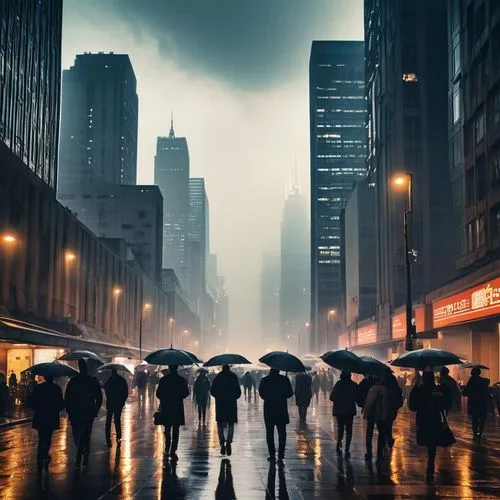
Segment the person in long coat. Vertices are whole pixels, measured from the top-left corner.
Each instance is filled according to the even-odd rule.
[[[299,418],[301,423],[305,423],[307,416],[307,411],[311,401],[312,397],[312,377],[305,372],[301,372],[297,374],[295,381],[295,401],[298,408],[299,414]]]
[[[49,453],[52,439],[53,432],[59,428],[60,422],[60,412],[65,406],[61,388],[53,382],[53,377],[47,375],[44,382],[36,386],[28,398],[29,405],[33,411],[32,427],[38,431],[38,442],[37,463],[39,467],[48,466],[50,459]]]
[[[106,407],[107,411],[106,420],[105,431],[107,446],[111,449],[111,425],[113,419],[114,421],[117,444],[120,445],[121,443],[122,432],[121,427],[121,416],[123,409],[128,397],[128,385],[124,377],[118,374],[117,369],[112,369],[111,374],[104,386],[106,397]]]
[[[284,458],[286,443],[286,425],[290,423],[289,418],[287,399],[293,396],[293,391],[289,378],[279,374],[279,370],[271,369],[270,374],[262,379],[259,386],[259,395],[264,401],[264,418],[266,429],[266,437],[269,454],[268,461],[275,462],[276,450],[274,436],[274,429],[276,426],[278,433],[278,458],[281,462]]]
[[[193,389],[193,397],[196,404],[198,408],[198,418],[199,422],[203,422],[204,425],[206,421],[206,412],[210,391],[211,384],[207,376],[207,371],[202,370],[194,382]]]
[[[77,446],[77,455],[75,467],[79,467],[82,463],[83,457],[83,465],[87,467],[90,451],[90,438],[92,430],[93,422],[97,415],[102,404],[103,399],[101,387],[96,378],[88,375],[87,368],[87,362],[83,359],[79,359],[78,364],[80,373],[71,378],[66,388],[65,397],[65,405],[72,428],[74,441]]]
[[[178,367],[172,364],[169,368],[169,372],[160,379],[156,393],[157,398],[160,400],[160,420],[165,429],[165,445],[164,454],[170,456],[173,461],[178,459],[176,452],[178,447],[180,427],[185,425],[184,405],[183,400],[190,395],[187,380],[177,373]]]
[[[9,391],[8,387],[5,382],[5,376],[4,374],[0,372],[0,418],[4,417],[8,406],[9,400]]]
[[[351,379],[351,373],[343,371],[338,382],[334,386],[330,395],[330,399],[333,403],[332,415],[336,417],[337,423],[337,454],[342,455],[342,444],[344,433],[346,433],[346,439],[345,456],[350,457],[350,446],[352,438],[353,420],[356,413],[356,405],[358,385]]]
[[[461,394],[457,383],[455,379],[449,375],[450,371],[447,367],[443,367],[440,371],[439,386],[443,393],[445,400],[445,405],[447,410],[454,411],[459,411],[461,408]]]
[[[422,384],[414,386],[410,392],[408,405],[410,410],[416,412],[416,424],[417,444],[420,446],[426,446],[428,451],[427,477],[427,481],[431,482],[434,474],[434,470],[437,447],[440,443],[443,427],[443,414],[445,407],[445,402],[443,394],[435,383],[434,378],[434,373],[430,372],[423,372]]]
[[[238,422],[237,405],[237,401],[241,395],[241,390],[238,377],[235,373],[231,371],[229,365],[224,365],[222,370],[214,379],[210,391],[216,402],[216,417],[221,454],[230,456],[232,453],[232,443],[234,436],[234,424]],[[225,430],[227,427],[227,436],[225,436]]]
[[[463,395],[468,398],[467,405],[468,413],[471,417],[472,425],[473,439],[479,442],[483,434],[488,412],[492,403],[492,399],[489,389],[489,379],[480,376],[481,372],[480,368],[473,368],[471,372],[471,376],[463,391]]]
[[[386,430],[387,434],[386,438],[387,444],[390,448],[394,445],[395,441],[393,434],[393,428],[399,409],[403,406],[404,400],[402,391],[397,379],[392,372],[388,371],[383,375],[382,381],[387,390],[388,401],[387,399],[388,408],[387,423]]]

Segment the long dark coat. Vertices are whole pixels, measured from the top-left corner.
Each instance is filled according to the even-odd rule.
[[[467,406],[469,415],[474,415],[485,416],[489,410],[492,402],[491,395],[489,391],[489,380],[479,376],[471,376],[463,391],[463,395],[468,397]]]
[[[439,443],[443,427],[442,412],[445,406],[444,395],[439,391],[437,385],[428,386],[420,385],[414,386],[409,395],[409,409],[416,412],[416,422],[417,444],[423,446],[437,446]]]
[[[115,375],[111,375],[104,385],[104,388],[106,396],[106,409],[119,409],[123,408],[128,397],[128,386],[127,382],[123,376],[117,374]]]
[[[65,406],[61,388],[52,382],[45,382],[35,386],[28,399],[29,405],[34,412],[32,426],[34,429],[55,430],[59,428],[60,422],[59,413]]]
[[[103,398],[101,387],[96,378],[88,375],[80,374],[70,379],[66,388],[65,397],[65,403],[67,412],[70,420],[81,420],[94,419],[97,415],[102,404]]]
[[[312,396],[312,377],[305,373],[300,373],[296,376],[295,383],[295,397],[296,405],[300,407],[309,407]]]
[[[334,416],[352,416],[356,415],[356,405],[358,385],[350,379],[341,379],[334,386],[330,395],[330,399],[333,403],[333,407],[332,412]]]
[[[168,373],[160,379],[156,393],[157,398],[160,400],[160,416],[162,425],[185,425],[184,405],[183,400],[189,396],[189,388],[186,379],[176,373]]]
[[[211,385],[209,379],[203,375],[199,375],[196,379],[193,386],[193,395],[195,400],[197,404],[203,407],[207,405]]]
[[[290,423],[288,410],[287,399],[293,396],[293,390],[290,381],[287,377],[277,374],[272,373],[262,379],[259,386],[259,392],[260,396],[264,401],[264,420],[267,425],[281,425]]]
[[[216,421],[220,422],[237,423],[237,399],[239,399],[241,395],[241,390],[238,378],[236,374],[228,370],[223,370],[214,378],[210,392],[216,401]]]

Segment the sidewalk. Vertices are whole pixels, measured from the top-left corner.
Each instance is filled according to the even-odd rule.
[[[9,411],[5,417],[0,417],[0,429],[14,426],[31,422],[32,418],[31,411],[25,409],[20,407],[15,407],[14,409]]]

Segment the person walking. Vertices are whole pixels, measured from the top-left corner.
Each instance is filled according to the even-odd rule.
[[[321,386],[321,381],[319,376],[317,372],[314,372],[312,378],[312,390],[315,397],[316,403],[319,401],[319,394]]]
[[[341,374],[340,379],[333,388],[330,395],[330,399],[333,403],[332,414],[336,418],[337,424],[337,446],[336,448],[338,456],[342,454],[343,437],[345,431],[346,437],[345,456],[350,458],[350,446],[352,438],[353,420],[356,413],[356,405],[358,385],[351,379],[351,373],[344,371]]]
[[[295,384],[295,401],[298,408],[299,414],[299,419],[301,423],[306,423],[307,413],[308,408],[310,404],[312,397],[312,377],[305,372],[299,372],[296,377]]]
[[[410,410],[416,412],[416,428],[417,444],[420,446],[426,446],[428,451],[428,459],[426,477],[428,483],[432,482],[434,474],[435,460],[437,450],[437,446],[442,446],[442,440],[445,403],[443,394],[435,383],[433,372],[424,371],[422,378],[422,384],[414,386],[409,395],[408,405]]]
[[[148,380],[149,378],[147,370],[142,368],[135,372],[135,376],[134,385],[137,389],[138,395],[138,400],[139,408],[143,408],[145,407],[147,387],[148,387]]]
[[[206,412],[210,391],[211,384],[207,376],[207,372],[205,370],[201,370],[193,385],[193,398],[198,408],[198,421],[200,424],[202,421],[204,426],[206,422]]]
[[[251,401],[252,396],[252,392],[255,388],[255,381],[252,375],[248,370],[243,376],[242,379],[242,383],[244,390],[244,394],[245,400]]]
[[[389,391],[384,383],[384,377],[377,377],[373,386],[369,390],[364,403],[363,412],[364,418],[375,423],[378,432],[377,447],[377,462],[382,463],[384,456],[384,449],[387,442],[388,431],[391,408]],[[372,443],[367,443],[367,453],[365,458],[371,458],[371,451]]]
[[[112,445],[111,438],[111,428],[112,420],[114,420],[117,445],[120,446],[122,437],[121,426],[121,415],[128,396],[128,385],[124,377],[118,374],[116,369],[111,369],[111,375],[104,385],[104,388],[106,396],[106,407],[107,411],[105,428],[106,442],[109,449]]]
[[[238,422],[237,401],[241,395],[241,390],[238,377],[235,373],[231,371],[229,365],[224,365],[221,372],[214,378],[210,391],[216,402],[216,418],[220,447],[221,456],[227,454],[229,457],[232,453],[232,443],[234,435],[234,424]],[[227,427],[227,436],[224,434]]]
[[[375,378],[371,375],[365,375],[365,376],[358,386],[357,397],[357,405],[363,409],[369,389],[375,384]],[[373,436],[375,425],[375,419],[364,415],[364,419],[366,422],[365,441],[366,447],[365,460],[372,460],[372,446]]]
[[[18,385],[17,376],[15,372],[11,371],[8,382],[9,386],[9,388],[13,405],[16,405],[16,402],[18,394],[17,395],[18,389]]]
[[[151,405],[155,404],[154,403],[156,388],[159,382],[159,377],[158,372],[159,371],[155,370],[148,376],[148,395],[150,402]]]
[[[74,441],[77,446],[77,455],[75,467],[81,466],[83,458],[83,466],[88,466],[90,450],[90,439],[92,430],[93,422],[97,415],[102,404],[103,398],[100,384],[95,377],[91,377],[87,372],[87,362],[83,359],[78,360],[79,374],[72,377],[68,383],[65,394],[65,405],[72,428]]]
[[[165,444],[164,455],[169,456],[174,461],[178,460],[177,451],[179,439],[180,426],[185,426],[184,404],[183,400],[190,395],[187,380],[178,374],[178,366],[174,365],[169,365],[169,372],[160,379],[156,393],[157,398],[160,400],[160,420],[165,429]]]
[[[402,391],[397,379],[389,370],[382,378],[383,383],[387,390],[388,396],[387,402],[388,406],[387,425],[386,432],[387,430],[387,445],[393,448],[395,441],[393,434],[393,428],[395,420],[396,420],[398,411],[403,405],[404,400]]]
[[[48,467],[50,460],[50,449],[53,432],[59,428],[60,422],[59,414],[65,405],[61,388],[53,382],[53,377],[47,375],[44,382],[37,385],[28,397],[28,404],[33,411],[32,427],[38,431],[38,441],[37,464],[40,469],[43,466]]]
[[[463,395],[468,398],[467,404],[468,412],[471,418],[472,424],[473,440],[479,442],[481,439],[483,434],[487,416],[487,414],[491,404],[491,395],[489,389],[489,379],[480,376],[481,372],[480,368],[473,368],[471,371],[471,376],[463,391]]]
[[[445,407],[451,411],[461,411],[461,394],[457,383],[454,378],[449,375],[450,371],[447,367],[443,367],[440,371],[439,386],[442,392],[445,399]]]
[[[9,389],[7,385],[6,386],[6,381],[4,373],[0,372],[0,419],[5,417],[9,402]]]
[[[280,375],[278,369],[271,369],[269,374],[261,380],[259,387],[259,395],[264,401],[264,418],[266,430],[266,437],[269,454],[268,461],[275,462],[276,458],[276,451],[274,435],[274,429],[277,428],[278,436],[278,460],[282,461],[285,455],[286,439],[286,426],[289,422],[287,399],[293,396],[293,391],[291,383],[288,377]]]

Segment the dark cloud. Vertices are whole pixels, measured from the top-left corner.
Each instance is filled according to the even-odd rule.
[[[221,78],[239,87],[249,88],[276,85],[298,71],[304,72],[303,57],[309,50],[311,40],[315,38],[329,39],[340,30],[349,32],[349,26],[337,25],[336,20],[341,18],[352,11],[359,13],[361,0],[105,0],[92,0],[96,9],[109,9],[112,16],[126,22],[133,33],[141,37],[150,35],[157,40],[161,54],[192,73],[207,74]],[[86,0],[87,8],[91,1]]]

